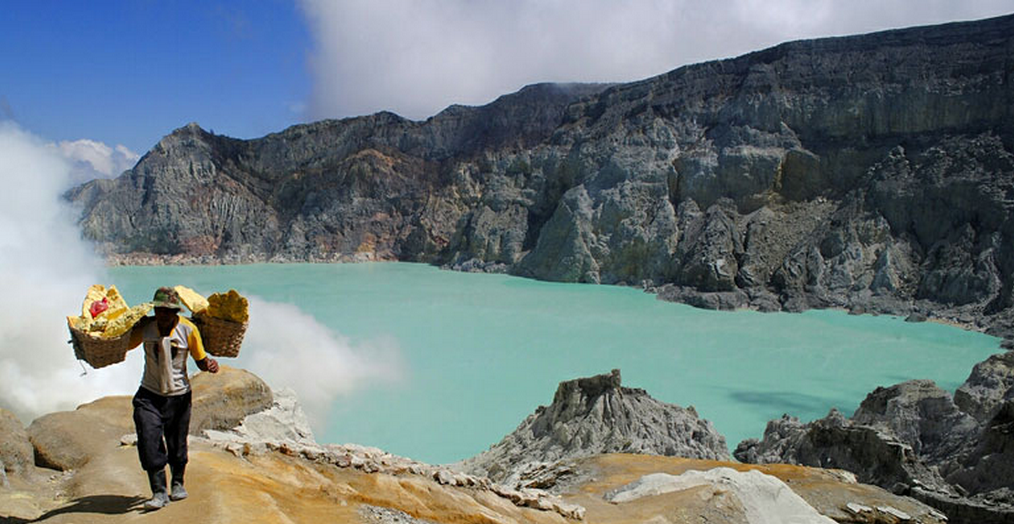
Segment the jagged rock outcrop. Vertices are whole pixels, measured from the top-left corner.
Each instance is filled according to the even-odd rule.
[[[860,481],[879,485],[898,493],[909,494],[945,512],[953,522],[1009,522],[1014,513],[1014,401],[1003,401],[1012,386],[1003,379],[1010,376],[1014,363],[1009,354],[993,356],[977,365],[954,399],[930,381],[915,380],[876,390],[868,395],[849,420],[835,409],[825,418],[804,425],[789,415],[769,422],[762,440],[750,439],[740,443],[734,454],[741,461],[752,463],[788,463],[845,469],[856,474]],[[967,405],[976,417],[962,409]]]
[[[459,464],[460,469],[509,484],[523,484],[526,475],[549,463],[565,459],[615,452],[636,453],[721,460],[729,458],[725,440],[707,420],[701,419],[693,408],[684,408],[654,400],[645,390],[622,387],[620,370],[614,370],[609,374],[561,382],[549,407],[541,406],[521,423],[516,430],[488,450]]]
[[[112,254],[136,263],[166,257],[173,261],[400,260],[423,261],[466,270],[503,271],[548,280],[646,285],[663,296],[704,307],[800,310],[822,306],[946,318],[1002,334],[1014,334],[1014,148],[1013,15],[986,20],[788,43],[733,59],[690,65],[644,81],[611,86],[543,84],[529,87],[482,107],[454,106],[421,123],[388,113],[301,125],[256,140],[238,140],[209,133],[192,124],[172,132],[119,179],[93,181],[67,195],[82,208],[82,231]]]
[[[963,411],[974,417],[983,424],[993,418],[1003,403],[1014,399],[1014,350],[994,355],[975,365],[968,379],[959,387],[954,396],[954,402]]]

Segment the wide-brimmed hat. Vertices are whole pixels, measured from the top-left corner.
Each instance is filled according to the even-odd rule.
[[[181,301],[178,294],[174,289],[167,287],[160,287],[155,293],[152,301],[154,308],[169,308],[178,310],[182,309]]]

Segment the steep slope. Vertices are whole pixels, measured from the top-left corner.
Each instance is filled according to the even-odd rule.
[[[387,114],[302,125],[257,140],[243,141],[212,135],[191,124],[166,137],[131,170],[116,180],[91,182],[68,195],[83,207],[82,230],[113,254],[181,256],[186,261],[414,259],[469,270],[504,271],[547,280],[645,285],[667,298],[709,307],[753,307],[766,310],[830,307],[932,315],[1011,334],[1014,299],[1014,127],[1014,15],[986,20],[789,43],[733,59],[687,66],[641,82],[611,86],[538,84],[479,108],[452,107],[422,123]]]

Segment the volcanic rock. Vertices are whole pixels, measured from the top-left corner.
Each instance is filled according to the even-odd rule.
[[[916,497],[946,513],[953,522],[1009,522],[1014,515],[1014,429],[1014,401],[1004,399],[1010,390],[1008,354],[993,356],[977,365],[954,399],[930,381],[915,380],[876,390],[868,395],[850,419],[833,410],[826,418],[806,424],[788,416],[769,422],[763,440],[749,439],[739,444],[734,454],[741,461],[753,463],[787,463],[839,468],[855,473],[860,480]],[[986,413],[991,417],[984,424],[979,421]],[[958,406],[968,406],[969,414]]]
[[[19,419],[7,410],[0,408],[0,473],[8,472],[17,473],[23,471],[25,467],[34,464],[33,448],[29,440],[28,434]]]
[[[654,400],[645,390],[623,387],[619,369],[607,374],[561,382],[549,407],[541,406],[521,423],[516,430],[488,450],[459,464],[463,470],[488,477],[497,482],[515,484],[547,463],[601,453],[622,452],[721,460],[729,458],[725,440],[708,421],[701,419],[693,408],[684,408]]]
[[[193,403],[190,428],[191,434],[199,434],[205,430],[226,430],[236,427],[249,415],[269,409],[273,404],[272,390],[263,380],[246,370],[222,365],[218,374],[200,373],[192,378]]]
[[[994,417],[1002,403],[1014,399],[1014,350],[1001,354],[993,355],[986,360],[975,365],[968,379],[954,394],[954,402],[963,411],[974,417],[980,422],[985,423]]]

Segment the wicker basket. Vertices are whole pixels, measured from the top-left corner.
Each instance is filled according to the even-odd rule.
[[[199,330],[206,350],[209,354],[219,357],[238,357],[242,341],[249,323],[239,323],[213,317],[206,315],[198,314],[193,316],[193,321]]]
[[[83,360],[96,369],[124,361],[129,348],[130,330],[118,337],[107,339],[96,337],[68,325],[71,336],[70,342],[73,346],[76,358]]]

